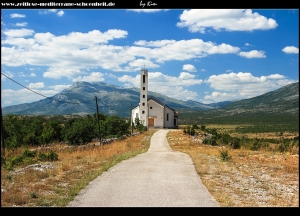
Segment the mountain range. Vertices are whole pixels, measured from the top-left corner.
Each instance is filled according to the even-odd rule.
[[[34,102],[2,107],[2,115],[12,114],[19,115],[79,115],[92,114],[96,112],[96,96],[97,98],[99,112],[106,115],[117,115],[121,117],[129,117],[131,109],[138,105],[140,98],[140,90],[137,88],[125,88],[100,82],[75,82],[72,86],[53,96]],[[299,113],[299,81],[285,86],[273,91],[252,98],[235,101],[225,101],[217,103],[207,104],[189,100],[185,101],[172,98],[166,96],[155,92],[149,91],[148,96],[153,96],[175,110],[179,110],[179,112],[187,112],[200,110],[224,113],[227,115],[232,115],[236,113],[247,112],[251,113],[255,112],[276,113]]]

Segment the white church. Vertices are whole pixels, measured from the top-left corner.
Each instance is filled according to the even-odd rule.
[[[134,107],[131,111],[131,121],[134,122],[136,118],[139,118],[141,124],[148,128],[146,129],[153,128],[178,128],[178,112],[168,106],[164,103],[154,97],[148,97],[148,70],[142,68],[140,79],[140,102],[138,106]]]

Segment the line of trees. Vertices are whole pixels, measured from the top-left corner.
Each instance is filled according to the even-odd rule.
[[[15,148],[23,146],[38,146],[55,142],[59,142],[63,141],[71,145],[78,145],[85,144],[99,138],[99,134],[97,118],[97,114],[95,112],[93,115],[88,115],[84,117],[71,118],[67,119],[62,118],[52,118],[48,119],[43,116],[21,116],[9,114],[4,117],[3,124],[3,135],[6,148]],[[102,114],[98,114],[98,116],[100,123],[100,137],[103,139],[114,137],[121,137],[124,135],[130,134],[130,121],[114,115],[110,116]]]

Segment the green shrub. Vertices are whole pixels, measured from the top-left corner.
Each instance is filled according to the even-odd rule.
[[[241,147],[240,140],[239,138],[235,138],[231,140],[229,144],[229,146],[233,149],[239,149]]]
[[[58,156],[53,150],[49,150],[51,151],[49,152],[45,154],[46,153],[41,153],[41,151],[38,155],[38,159],[42,161],[54,161],[58,160]]]
[[[231,158],[233,157],[229,156],[229,154],[227,150],[219,150],[220,154],[220,157],[221,161],[224,161],[222,162],[227,161],[231,160]]]

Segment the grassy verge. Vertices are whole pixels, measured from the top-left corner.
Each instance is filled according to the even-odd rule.
[[[80,190],[87,186],[88,183],[97,177],[103,172],[108,170],[111,167],[120,162],[136,155],[147,151],[150,145],[150,139],[155,130],[150,130],[139,135],[120,140],[102,146],[92,143],[86,146],[71,147],[58,145],[50,148],[58,154],[58,161],[38,162],[34,164],[23,163],[10,170],[5,169],[3,165],[1,168],[1,206],[65,206],[78,194]],[[21,154],[22,150],[18,149],[13,152],[6,152],[11,156]],[[44,152],[50,151],[46,149],[38,149],[35,151]]]

